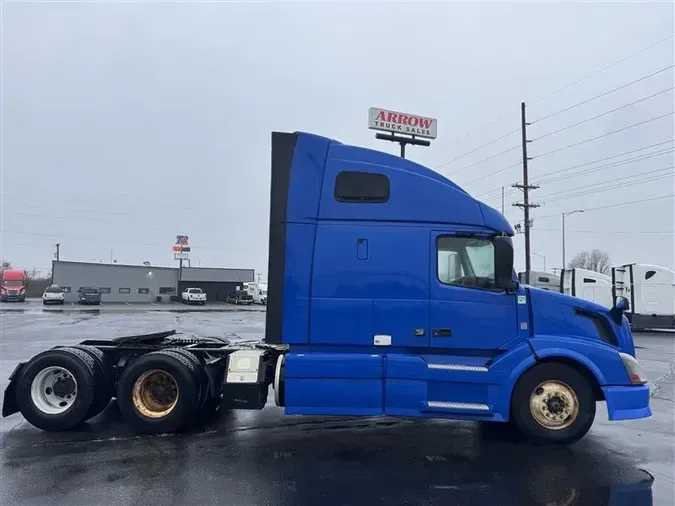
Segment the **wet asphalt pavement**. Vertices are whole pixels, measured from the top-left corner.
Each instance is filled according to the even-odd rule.
[[[271,397],[265,410],[223,413],[207,421],[196,421],[188,433],[155,437],[136,434],[121,418],[115,404],[83,428],[65,433],[46,433],[32,427],[17,414],[2,420],[0,427],[0,502],[3,506],[59,504],[78,505],[261,505],[326,506],[349,505],[590,505],[617,504],[635,506],[646,504],[675,505],[675,334],[637,334],[637,354],[652,381],[652,418],[634,421],[608,423],[604,404],[600,404],[594,428],[582,441],[569,447],[535,447],[518,441],[500,424],[416,420],[393,418],[285,417]],[[263,335],[265,313],[257,312],[84,311],[42,312],[38,310],[0,311],[0,386],[3,392],[15,364],[55,344],[75,343],[87,338],[106,338],[171,329],[187,333],[249,339]]]

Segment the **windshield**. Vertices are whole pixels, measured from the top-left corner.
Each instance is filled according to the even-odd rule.
[[[23,286],[23,281],[19,280],[7,280],[3,282],[4,287],[5,286]]]
[[[192,293],[202,293],[202,290],[198,288],[193,288],[195,289],[190,289],[189,292]]]
[[[45,293],[61,293],[62,291],[62,289],[57,287],[48,287],[45,291]]]
[[[98,292],[97,289],[93,288],[86,287],[88,288],[82,288],[81,291],[83,293],[96,293]]]

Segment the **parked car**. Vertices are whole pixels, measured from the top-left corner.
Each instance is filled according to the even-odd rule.
[[[43,305],[52,304],[64,304],[65,300],[65,294],[63,290],[59,286],[53,285],[46,288],[42,296]]]
[[[78,290],[78,304],[91,304],[100,305],[101,301],[101,295],[97,288],[91,287],[83,287]]]
[[[241,304],[251,305],[253,302],[253,298],[250,294],[243,290],[236,290],[236,291],[229,293],[226,300],[229,303],[238,305]]]
[[[182,302],[188,304],[198,304],[205,305],[207,300],[206,294],[199,288],[187,288],[182,292],[181,297]]]

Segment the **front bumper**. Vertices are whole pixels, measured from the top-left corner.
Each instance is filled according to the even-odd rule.
[[[602,387],[606,400],[609,420],[619,421],[620,420],[637,419],[650,417],[652,414],[649,404],[650,394],[648,385],[637,385],[635,386],[610,386]]]
[[[25,294],[17,295],[11,294],[13,295],[7,295],[3,294],[0,298],[1,302],[21,302],[25,301]]]
[[[79,302],[82,304],[100,304],[100,299],[94,299],[86,298],[84,299],[79,299]]]

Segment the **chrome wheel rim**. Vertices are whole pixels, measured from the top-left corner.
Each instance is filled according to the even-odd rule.
[[[132,400],[135,407],[143,416],[155,419],[161,418],[166,416],[173,412],[177,404],[179,395],[178,386],[177,382],[173,376],[164,370],[156,369],[143,372],[135,382],[132,391]]]
[[[549,430],[560,430],[570,427],[576,420],[579,413],[579,403],[578,398],[574,390],[568,385],[563,382],[555,380],[548,380],[539,384],[533,391],[530,397],[530,410],[533,417],[540,425]]]
[[[77,381],[72,373],[64,368],[56,366],[51,366],[42,370],[36,375],[31,384],[31,399],[35,407],[44,414],[57,415],[65,413],[74,403],[76,399],[78,391]]]

